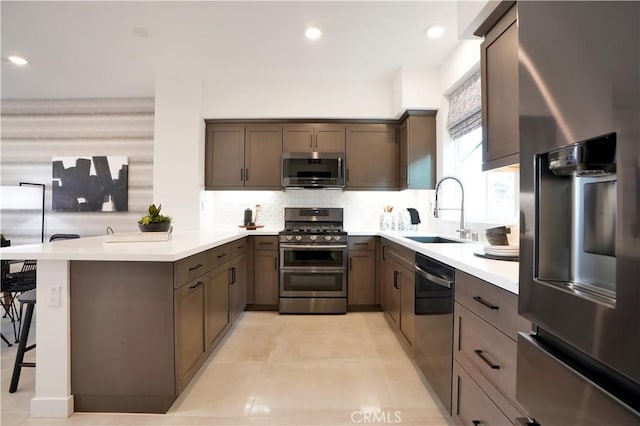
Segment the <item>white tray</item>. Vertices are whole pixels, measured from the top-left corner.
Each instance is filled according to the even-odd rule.
[[[108,234],[105,241],[107,243],[115,243],[138,242],[162,242],[171,240],[172,236],[172,228],[166,232],[125,232]]]

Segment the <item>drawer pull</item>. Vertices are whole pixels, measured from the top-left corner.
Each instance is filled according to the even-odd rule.
[[[267,241],[268,242],[262,241],[258,243],[260,244],[258,245],[272,245],[275,243],[271,242]]]
[[[200,281],[197,282],[197,283],[189,287],[190,290],[192,290],[202,285],[204,285],[204,282]]]
[[[217,258],[220,259],[226,256],[227,254],[225,253],[221,253],[223,254],[217,255]]]
[[[482,359],[485,363],[493,369],[500,369],[500,366],[490,361],[483,352],[482,350],[477,349],[473,351],[478,357]]]
[[[366,246],[369,244],[366,242],[356,242],[352,244],[357,245],[362,245]]]
[[[473,299],[483,305],[493,310],[498,310],[499,308],[499,306],[494,305],[481,298],[480,296],[474,296]]]
[[[240,246],[238,246],[237,245],[236,250],[240,250],[244,249],[244,245]]]
[[[472,420],[473,425],[475,426],[479,426],[483,423],[479,420]]]
[[[198,264],[196,265],[188,268],[189,271],[193,271],[198,269],[202,267],[204,265],[202,264]]]
[[[517,418],[515,419],[516,423],[516,425],[521,426],[540,426],[540,424],[534,419],[523,417],[521,418]]]

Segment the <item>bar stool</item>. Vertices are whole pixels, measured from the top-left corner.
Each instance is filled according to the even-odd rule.
[[[29,351],[35,348],[35,343],[27,347],[27,342],[35,305],[36,303],[36,289],[27,291],[18,296],[18,300],[21,304],[20,309],[22,310],[24,304],[26,304],[26,310],[19,339],[16,357],[9,391],[10,393],[14,393],[17,389],[22,367],[35,367],[35,362],[24,362],[24,354]]]

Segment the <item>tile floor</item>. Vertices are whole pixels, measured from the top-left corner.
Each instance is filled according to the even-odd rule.
[[[337,316],[312,316],[282,315],[272,312],[245,312],[166,415],[78,413],[67,419],[30,418],[28,413],[30,400],[34,393],[34,370],[23,370],[17,393],[9,394],[8,389],[16,350],[2,343],[1,390],[2,425],[294,425],[352,425],[363,424],[446,425],[454,424],[401,347],[380,313],[353,313]],[[3,318],[2,329],[7,336],[10,329]]]

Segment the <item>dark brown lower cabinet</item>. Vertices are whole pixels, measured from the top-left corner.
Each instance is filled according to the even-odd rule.
[[[351,237],[349,241],[348,286],[348,296],[347,301],[349,309],[366,308],[371,308],[376,306],[376,259],[375,242],[374,237]]]
[[[526,417],[525,409],[516,401],[515,394],[517,347],[516,339],[518,331],[527,331],[531,324],[517,314],[517,295],[461,271],[456,271],[456,285],[454,309],[454,365],[452,414],[458,423],[466,425],[496,425],[515,424],[517,418]]]
[[[208,284],[207,274],[190,282],[175,290],[175,297],[176,357],[176,387],[180,393],[199,369],[206,357],[207,350],[205,342],[205,299],[205,288]]]
[[[415,300],[415,274],[413,270],[415,252],[411,250],[393,243],[383,240],[382,247],[382,262],[383,278],[382,282],[383,292],[383,310],[388,323],[401,339],[400,340],[410,352],[413,345],[415,322],[414,306]]]
[[[459,424],[471,426],[476,426],[480,425],[485,426],[503,426],[513,424],[483,391],[480,387],[458,363],[454,361],[453,372],[453,414],[456,418]]]
[[[221,265],[208,273],[206,282],[205,293],[205,315],[206,347],[207,353],[211,353],[217,344],[223,337],[230,322],[229,315],[229,292],[228,269],[226,265]]]
[[[279,294],[278,287],[279,279],[278,251],[274,250],[259,250],[255,252],[255,265],[254,269],[255,277],[255,296],[254,300],[256,305],[269,305],[277,309]]]
[[[246,239],[202,252],[176,262],[122,262],[70,261],[71,361],[71,392],[74,396],[74,410],[78,412],[118,412],[165,413],[190,381],[230,327],[230,300],[233,307],[233,319],[237,317],[246,304],[246,259],[242,246],[246,245]],[[230,277],[236,277],[232,285]]]

